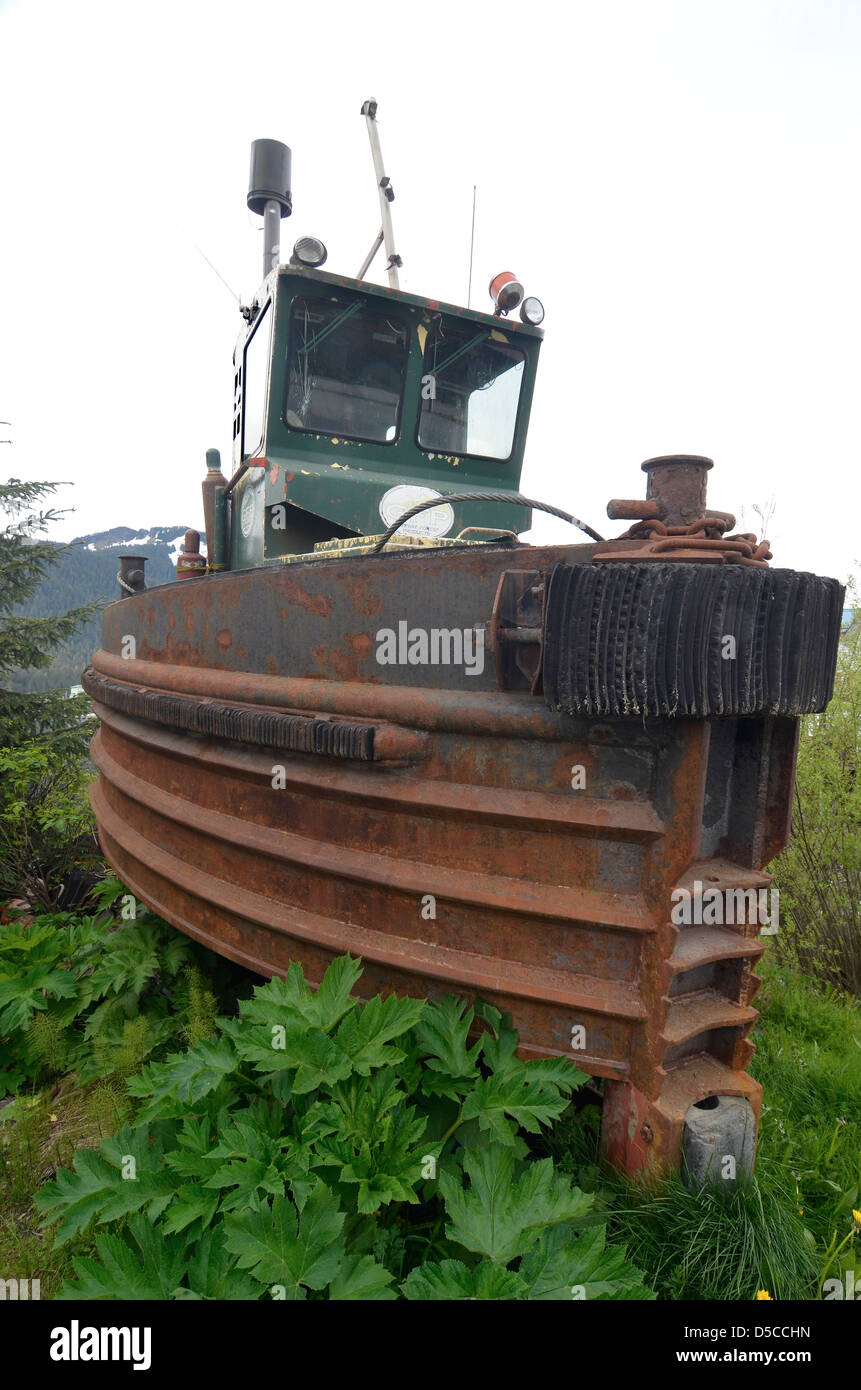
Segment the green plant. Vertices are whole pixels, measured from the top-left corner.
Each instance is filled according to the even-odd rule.
[[[214,1034],[161,1062],[147,1063],[127,1084],[139,1106],[136,1118],[94,1151],[78,1150],[72,1172],[62,1171],[36,1197],[47,1223],[56,1223],[57,1248],[95,1228],[95,1257],[76,1260],[77,1279],[66,1284],[62,1297],[130,1298],[533,1299],[652,1297],[619,1248],[608,1249],[592,1201],[547,1159],[533,1160],[522,1133],[537,1137],[566,1111],[571,1092],[585,1079],[564,1059],[525,1063],[516,1056],[517,1036],[508,1018],[489,1006],[446,998],[439,1004],[393,997],[360,1002],[354,995],[361,964],[345,956],[333,962],[315,993],[299,968],[254,990],[236,1018],[219,1018]]]
[[[605,1215],[612,1238],[626,1241],[632,1257],[662,1298],[749,1299],[762,1287],[781,1299],[817,1299],[822,1279],[855,1267],[857,1241],[845,1240],[861,1193],[861,1008],[856,1000],[794,973],[770,959],[770,950],[759,967],[765,982],[756,1002],[763,1015],[753,1035],[758,1047],[749,1070],[764,1085],[755,1180],[740,1185],[733,1194],[693,1194],[676,1178],[645,1185],[602,1171],[595,1203]],[[573,1133],[564,1118],[546,1138],[551,1153],[560,1145],[577,1154],[580,1174],[589,1171],[583,1128]]]
[[[86,796],[88,777],[81,759],[71,756],[61,747],[32,742],[15,747],[0,748],[0,897],[23,895],[34,910],[49,913],[60,911],[75,875],[94,871],[97,861],[97,845],[94,822]]]
[[[856,618],[841,642],[833,699],[824,713],[805,718],[801,729],[791,841],[775,865],[775,878],[780,890],[781,927],[773,946],[780,959],[812,977],[861,996],[861,625]]]
[[[634,1260],[645,1267],[662,1297],[677,1300],[750,1301],[759,1289],[768,1289],[776,1299],[815,1298],[817,1259],[801,1219],[794,1210],[792,1192],[779,1186],[772,1173],[738,1182],[731,1191],[690,1192],[676,1174],[657,1181],[638,1183],[608,1179],[609,1228],[615,1238],[626,1240]]]
[[[136,902],[111,875],[93,890],[100,907],[96,914],[55,913],[0,923],[0,1040],[3,1062],[0,1072],[0,1094],[17,1091],[24,1085],[71,1072],[81,1084],[99,1079],[121,1081],[181,1037],[206,1037],[217,1005],[200,967],[205,964],[212,983],[224,978],[224,968],[213,964],[209,953],[193,944]]]
[[[786,1191],[793,1211],[800,1217],[809,1244],[823,1269],[833,1254],[839,1268],[831,1267],[831,1274],[855,1267],[856,1247],[846,1243],[838,1255],[835,1251],[852,1220],[852,1211],[861,1205],[861,1007],[856,999],[787,971],[767,958],[763,964],[764,986],[757,1003],[763,1010],[763,1022],[754,1033],[758,1048],[751,1069],[764,1088],[758,1160],[759,1183]]]

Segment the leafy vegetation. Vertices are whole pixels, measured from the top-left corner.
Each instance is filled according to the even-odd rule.
[[[217,959],[174,931],[135,901],[115,878],[109,878],[92,894],[101,908],[91,915],[66,912],[39,915],[29,921],[14,912],[0,928],[0,1095],[18,1093],[25,1084],[48,1080],[70,1071],[85,1083],[97,1078],[122,1080],[170,1043],[199,1036],[212,1028],[215,1000],[203,981],[202,965],[214,981],[226,970]],[[107,909],[117,907],[136,916],[117,920]]]
[[[95,917],[58,914],[0,928],[0,1032],[4,1034],[5,1080],[20,1096],[0,1110],[0,1253],[12,1269],[25,1257],[30,1274],[60,1298],[544,1299],[653,1297],[619,1245],[608,1245],[592,1196],[529,1147],[569,1109],[570,1096],[585,1079],[564,1061],[521,1062],[511,1021],[489,1006],[454,1000],[356,999],[361,965],[347,956],[333,962],[316,992],[295,964],[284,979],[238,990],[236,973],[140,909],[135,920],[116,919],[128,900],[117,880],[106,882]],[[32,1203],[53,1230],[52,1250],[43,1247]]]
[[[779,958],[809,976],[861,996],[861,756],[861,624],[856,617],[841,643],[833,698],[825,713],[808,717],[802,723],[791,840],[775,867],[783,926],[774,943]]]
[[[22,894],[30,905],[44,912],[54,912],[78,899],[94,880],[93,870],[98,861],[98,848],[92,816],[86,798],[88,775],[83,760],[48,742],[33,740],[19,746],[0,747],[0,897],[14,898]]]
[[[575,1284],[581,1297],[650,1297],[620,1248],[605,1249],[603,1228],[594,1224],[593,1200],[545,1160],[532,1159],[522,1133],[537,1134],[566,1110],[571,1091],[585,1079],[565,1062],[524,1062],[515,1057],[516,1033],[495,1009],[447,999],[438,1004],[392,997],[361,1002],[352,994],[361,974],[359,963],[345,956],[332,963],[316,993],[309,989],[298,964],[241,1002],[239,1018],[219,1018],[214,1035],[160,1061],[145,1063],[127,1085],[138,1106],[136,1117],[94,1151],[78,1150],[72,1171],[62,1171],[38,1193],[37,1205],[55,1227],[57,1248],[96,1227],[94,1257],[79,1257],[61,1298],[395,1298],[570,1299]],[[469,1041],[474,1021],[483,1028],[476,1042]]]

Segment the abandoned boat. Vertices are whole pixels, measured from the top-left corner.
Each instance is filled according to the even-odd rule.
[[[544,312],[508,271],[494,278],[489,315],[401,292],[374,103],[365,103],[383,226],[356,279],[326,272],[324,243],[303,237],[280,265],[280,224],[291,208],[289,149],[273,141],[254,142],[248,205],[264,218],[264,280],[245,317],[235,354],[232,476],[212,450],[204,490],[207,560],[190,533],[176,583],[146,590],[140,558],[123,557],[123,598],[104,611],[102,643],[83,679],[101,722],[91,750],[99,775],[91,797],[106,857],[132,891],[180,930],[263,976],[281,973],[296,959],[315,982],[336,954],[362,957],[365,990],[480,996],[513,1015],[526,1056],[566,1056],[604,1083],[604,1152],[624,1170],[678,1162],[686,1116],[728,1108],[723,1144],[739,1105],[748,1116],[747,1155],[761,1094],[748,1074],[758,960],[771,927],[759,909],[771,881],[765,867],[787,841],[800,716],[825,708],[833,687],[843,592],[835,580],[770,567],[768,543],[733,531],[734,517],[706,507],[707,458],[687,454],[647,460],[645,498],[609,502],[609,517],[634,523],[611,541],[552,506],[582,532],[568,544],[536,547],[519,541],[538,505],[518,492]],[[381,245],[388,257],[386,287],[363,278]]]

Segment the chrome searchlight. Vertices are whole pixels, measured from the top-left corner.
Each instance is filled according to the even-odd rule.
[[[543,321],[545,314],[544,306],[538,298],[530,296],[524,299],[520,307],[520,317],[522,322],[535,326],[539,325]]]
[[[312,268],[317,268],[323,265],[328,257],[327,249],[320,239],[312,237],[302,237],[296,241],[291,256],[291,264]]]

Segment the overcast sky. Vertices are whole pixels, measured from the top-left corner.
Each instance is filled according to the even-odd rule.
[[[604,515],[609,496],[643,496],[642,459],[665,452],[711,455],[710,505],[737,513],[774,498],[774,563],[844,577],[859,567],[861,316],[861,0],[601,0],[520,4],[430,3],[293,5],[285,0],[153,0],[134,6],[119,0],[0,0],[0,420],[4,472],[74,482],[63,498],[77,509],[58,537],[119,525],[203,524],[199,489],[207,446],[219,446],[229,472],[233,345],[240,322],[235,301],[192,244],[200,246],[235,292],[250,299],[261,273],[261,224],[245,208],[250,141],[261,136],[283,139],[293,150],[293,218],[281,229],[284,252],[301,233],[322,236],[329,249],[328,269],[354,276],[380,223],[361,101],[376,97],[405,290],[465,303],[473,184],[478,185],[473,307],[487,308],[490,275],[509,268],[546,304],[545,335],[522,486],[525,492],[573,511],[606,535],[624,529]],[[537,522],[531,539],[561,539],[578,534],[551,520]]]

